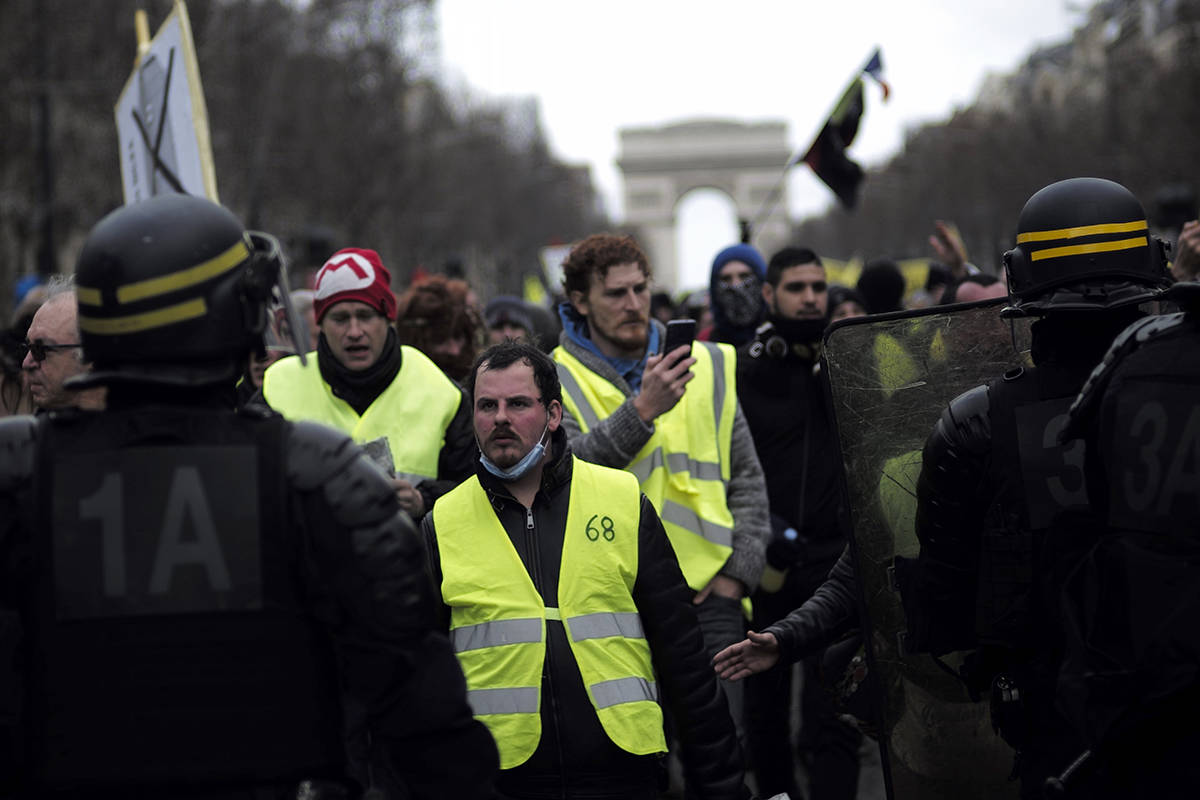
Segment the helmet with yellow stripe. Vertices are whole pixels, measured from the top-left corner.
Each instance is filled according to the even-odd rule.
[[[1004,254],[1010,293],[1016,301],[1002,312],[1006,316],[1038,316],[1057,311],[1102,310],[1153,300],[1169,282],[1166,245],[1150,233],[1144,208],[1134,195],[1121,184],[1098,178],[1073,178],[1048,185],[1029,198],[1019,217],[1016,247]]]
[[[85,358],[93,364],[92,371],[73,382],[72,387],[133,381],[184,386],[235,381],[252,349],[261,348],[268,317],[265,309],[283,265],[277,242],[270,236],[246,231],[234,213],[207,199],[180,194],[166,194],[120,208],[104,217],[89,233],[77,262],[76,281],[81,339]]]

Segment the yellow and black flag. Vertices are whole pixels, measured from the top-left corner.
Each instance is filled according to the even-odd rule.
[[[855,138],[864,109],[862,74],[867,74],[877,81],[883,90],[885,102],[891,89],[883,79],[881,52],[877,47],[863,68],[846,89],[816,138],[803,156],[794,160],[792,164],[806,162],[816,175],[833,190],[845,208],[851,209],[856,205],[859,186],[863,178],[863,169],[847,155],[846,150]]]

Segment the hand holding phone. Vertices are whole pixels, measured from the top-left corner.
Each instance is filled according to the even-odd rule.
[[[696,361],[691,355],[696,326],[695,320],[686,319],[667,322],[667,329],[660,352],[648,359],[642,382],[641,390],[633,400],[633,404],[642,420],[649,423],[676,405],[686,391],[686,384],[695,376],[689,369]],[[669,354],[686,346],[687,351],[674,358],[669,358]]]
[[[688,346],[688,352],[684,357],[690,356],[692,343],[695,337],[696,327],[696,321],[689,319],[677,319],[668,321],[666,328],[666,334],[662,352],[664,357],[668,355],[681,346]]]

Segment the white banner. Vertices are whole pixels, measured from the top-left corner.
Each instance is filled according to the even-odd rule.
[[[132,204],[159,194],[175,192],[207,197],[218,203],[206,108],[187,10],[182,0],[176,0],[174,8],[141,56],[119,97],[114,110],[120,147],[120,160],[125,203]]]

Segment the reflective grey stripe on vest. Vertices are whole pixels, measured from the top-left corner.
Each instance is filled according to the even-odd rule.
[[[561,386],[565,394],[569,396],[574,400],[579,412],[583,418],[581,421],[588,431],[594,430],[600,421],[595,412],[588,402],[576,378],[564,364],[557,363],[557,370]]]
[[[659,448],[642,459],[626,468],[637,477],[640,482],[645,482],[650,476],[654,470],[666,465],[669,472],[676,473],[688,471],[694,479],[703,480],[722,480],[720,464],[690,459],[686,453],[672,453],[664,457],[663,448]]]
[[[714,380],[713,393],[714,402],[715,428],[718,436],[717,447],[717,452],[721,451],[720,431],[721,427],[721,417],[726,390],[724,370],[724,363],[725,355],[717,345],[709,343],[703,344],[711,355]]]
[[[539,687],[517,687],[515,688],[499,688],[468,690],[467,699],[474,714],[478,716],[482,715],[512,713],[538,713]]]
[[[573,640],[597,639],[618,636],[634,639],[645,639],[644,633],[639,614],[635,612],[619,613],[599,612],[568,618],[567,623]]]
[[[450,634],[455,653],[519,643],[534,643],[542,641],[542,618],[523,618],[519,619],[496,620],[453,629]]]
[[[657,702],[658,696],[656,683],[639,677],[630,677],[600,682],[592,685],[591,689],[597,708],[604,708],[620,704],[641,701],[650,701]]]
[[[661,518],[690,531],[715,544],[726,547],[732,547],[733,541],[733,529],[714,523],[703,520],[692,510],[682,505],[666,500],[661,511]]]

